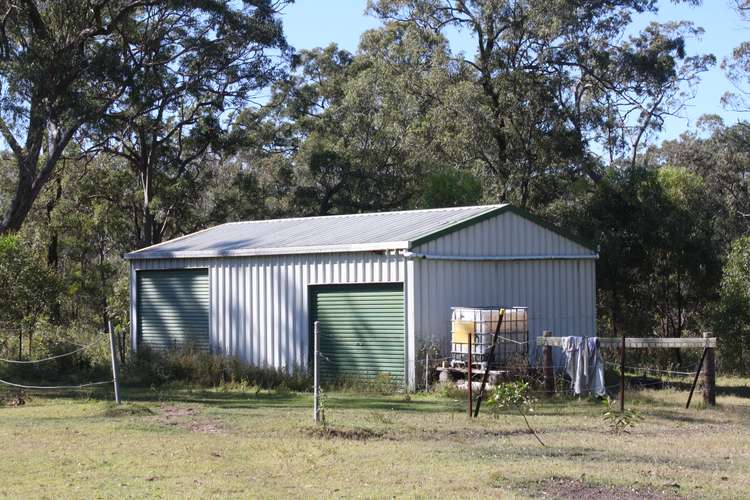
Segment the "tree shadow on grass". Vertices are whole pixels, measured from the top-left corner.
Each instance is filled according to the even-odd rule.
[[[278,408],[295,409],[312,407],[312,394],[287,391],[226,391],[166,387],[160,388],[151,388],[132,386],[121,387],[121,397],[124,402],[133,402],[158,404],[167,402],[172,403],[197,404],[225,409],[257,409]],[[434,413],[460,411],[463,405],[451,400],[412,398],[405,398],[403,394],[387,395],[339,391],[324,393],[325,405],[329,408],[341,410],[392,410],[421,413]],[[84,391],[65,390],[53,391],[30,391],[26,392],[32,401],[36,399],[44,400],[113,401],[114,395],[111,388],[94,388]],[[14,392],[9,391],[4,395],[9,398]]]
[[[263,391],[259,392],[225,392],[205,390],[179,391],[155,391],[144,389],[133,389],[124,391],[123,398],[129,401],[148,402],[166,402],[198,404],[224,409],[256,409],[279,408],[295,409],[312,407],[312,394],[308,393]],[[406,400],[400,395],[390,396],[349,393],[326,394],[324,404],[330,409],[375,410],[395,410],[407,412],[432,413],[450,411],[455,408],[451,403],[433,400]]]
[[[695,424],[708,424],[723,425],[731,423],[731,420],[725,419],[718,420],[715,418],[709,418],[698,415],[700,414],[687,415],[676,410],[663,409],[653,410],[649,409],[645,414],[647,418],[651,417],[671,422],[677,422]]]
[[[135,389],[123,391],[123,399],[131,401],[158,403],[166,402],[173,403],[198,404],[226,409],[282,408],[301,408],[307,406],[306,402],[308,398],[303,394],[291,392],[223,392],[207,390],[174,390],[156,391]]]
[[[743,398],[750,398],[750,386],[738,385],[740,386],[717,386],[716,391],[718,396],[733,396]]]
[[[425,413],[441,413],[459,410],[457,405],[451,401],[429,400],[415,399],[407,400],[400,396],[387,396],[363,394],[336,394],[328,396],[327,402],[327,406],[334,409],[369,410],[395,410],[404,412]]]

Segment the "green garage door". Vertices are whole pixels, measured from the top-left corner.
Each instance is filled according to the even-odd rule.
[[[320,322],[321,378],[327,382],[348,378],[368,378],[384,372],[403,382],[405,360],[404,355],[404,301],[402,284],[369,284],[361,285],[320,286],[312,288],[312,318]]]
[[[190,346],[203,351],[210,351],[209,332],[209,294],[208,273],[207,269],[196,269],[184,270],[137,271],[137,330],[139,343],[154,349],[164,349]]]

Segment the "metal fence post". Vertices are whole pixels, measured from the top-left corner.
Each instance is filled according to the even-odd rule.
[[[468,403],[468,415],[470,419],[473,414],[473,405],[472,382],[472,334],[470,331],[468,334],[468,352],[467,375]]]
[[[555,389],[552,349],[550,345],[545,344],[543,348],[543,374],[545,391],[547,395],[554,395]],[[543,337],[552,337],[552,331],[545,330],[543,333]]]
[[[619,404],[620,412],[623,413],[625,409],[625,382],[626,384],[625,371],[626,341],[625,332],[622,333],[620,348],[620,375],[619,398]]]
[[[425,356],[425,386],[424,388],[425,392],[428,391],[429,387],[429,373],[430,369],[429,358],[429,352],[427,349]]]
[[[319,347],[320,327],[319,321],[315,321],[313,330],[314,334],[314,355],[313,359],[314,379],[314,405],[313,410],[314,421],[317,423],[321,421],[320,396],[320,369],[319,365],[320,355]]]
[[[716,406],[715,369],[715,349],[711,348],[706,348],[705,367],[702,381],[703,385],[703,399],[705,404],[712,406]],[[711,337],[711,332],[703,332],[704,339]]]
[[[116,404],[121,404],[120,392],[119,388],[118,367],[118,363],[116,354],[114,335],[113,329],[111,321],[108,321],[108,329],[110,344],[111,363],[113,376],[113,380],[115,399]]]

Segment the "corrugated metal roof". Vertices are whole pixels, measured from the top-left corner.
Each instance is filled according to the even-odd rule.
[[[475,219],[479,220],[507,206],[507,204],[449,208],[283,219],[227,223],[126,254],[127,259],[271,255],[409,249],[412,241],[420,240],[458,225],[469,223]]]

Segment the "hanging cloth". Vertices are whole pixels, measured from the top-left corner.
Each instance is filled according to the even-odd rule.
[[[602,396],[606,394],[604,382],[604,364],[598,346],[597,337],[587,337],[572,336],[563,338],[561,343],[566,359],[566,372],[570,378],[574,394],[578,395],[590,392],[597,396]]]

